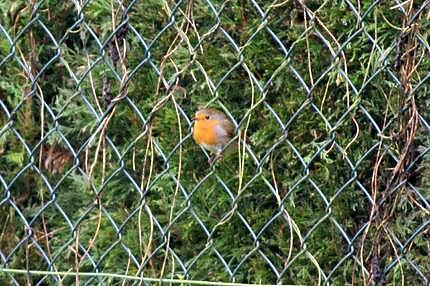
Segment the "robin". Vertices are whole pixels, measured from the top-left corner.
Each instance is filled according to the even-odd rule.
[[[208,161],[211,165],[224,156],[222,154],[224,148],[234,136],[235,131],[235,127],[231,120],[221,111],[210,108],[205,108],[197,111],[195,115],[195,121],[193,131],[193,138],[195,142],[216,155]],[[232,150],[235,144],[230,144],[227,149]]]

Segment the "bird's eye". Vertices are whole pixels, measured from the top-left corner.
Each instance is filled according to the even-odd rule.
[[[211,117],[208,115],[204,117],[206,118],[205,119],[207,120]]]

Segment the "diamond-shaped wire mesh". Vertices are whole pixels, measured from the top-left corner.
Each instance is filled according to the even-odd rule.
[[[430,285],[430,258],[430,92],[429,1],[307,1],[129,0],[15,1],[0,1],[0,217],[0,282],[11,285],[140,284],[149,282],[132,278],[161,278],[242,283],[327,285],[364,284]],[[192,120],[197,109],[208,106],[224,111],[234,122],[239,149],[211,166],[206,162],[211,155],[192,141]],[[106,274],[125,274],[117,278]]]

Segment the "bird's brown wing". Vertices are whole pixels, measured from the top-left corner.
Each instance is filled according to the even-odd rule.
[[[224,120],[223,126],[225,130],[227,135],[225,137],[225,144],[227,144],[235,135],[235,127],[233,123],[229,120],[228,119]],[[228,154],[237,152],[237,140],[233,141],[235,142],[230,143],[230,144],[224,152],[224,154]]]
[[[225,119],[224,121],[223,119],[222,125],[223,129],[226,131],[228,139],[230,140],[234,137],[235,133],[235,128],[234,124],[227,119]]]

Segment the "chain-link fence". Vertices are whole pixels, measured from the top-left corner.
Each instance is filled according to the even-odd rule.
[[[404,1],[194,0],[71,0],[1,0],[0,5],[0,215],[0,281],[5,285],[150,284],[157,281],[188,283],[230,282],[234,283],[332,285],[357,284],[430,285],[430,111],[430,61],[429,57],[430,1]],[[234,123],[238,150],[210,167],[207,160],[211,155],[192,141],[192,117],[204,105],[223,110]]]

